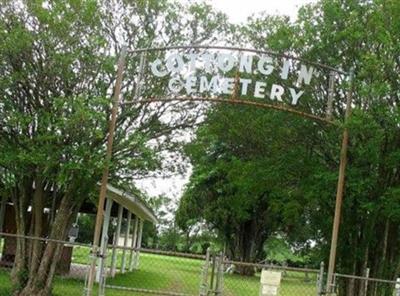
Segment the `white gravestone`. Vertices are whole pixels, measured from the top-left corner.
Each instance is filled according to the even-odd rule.
[[[281,280],[281,276],[282,276],[281,272],[275,271],[266,270],[262,270],[260,281],[261,285],[260,292],[260,296],[277,296],[279,291],[279,288]]]

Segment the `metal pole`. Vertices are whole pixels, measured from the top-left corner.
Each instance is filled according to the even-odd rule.
[[[210,287],[213,292],[215,292],[214,287],[214,280],[215,274],[216,256],[214,252],[212,254],[212,267],[211,272]]]
[[[397,278],[395,286],[395,296],[400,296],[400,278]]]
[[[363,296],[367,296],[368,286],[368,280],[370,272],[370,268],[366,268],[365,275],[365,279],[366,277],[363,291]]]
[[[323,285],[324,279],[324,262],[321,262],[320,265],[320,269],[318,277],[317,286],[317,296],[318,296],[322,295],[323,291],[324,283]]]
[[[103,271],[105,263],[105,259],[104,258],[106,251],[104,251],[104,246],[107,245],[108,239],[108,233],[110,218],[113,201],[113,200],[108,198],[106,202],[106,208],[105,215],[103,221],[102,234],[100,250],[100,258],[99,267],[97,271],[96,280],[96,281],[100,283],[101,279],[101,272]]]
[[[107,274],[107,267],[103,260],[105,260],[107,256],[107,251],[108,237],[107,235],[103,237],[101,248],[102,256],[103,263],[100,265],[99,270],[100,270],[99,275],[100,273],[99,280],[99,296],[105,296],[105,289]]]
[[[351,69],[349,80],[350,86],[347,96],[345,119],[345,124],[342,141],[340,156],[340,163],[338,181],[336,199],[334,220],[333,225],[331,245],[329,262],[328,271],[327,288],[327,292],[332,292],[333,284],[333,276],[335,269],[336,256],[338,235],[339,231],[340,222],[343,197],[345,181],[345,173],[347,162],[347,155],[349,138],[349,134],[347,126],[348,121],[351,114],[351,105],[352,101],[353,89],[354,69]]]
[[[205,263],[203,267],[202,274],[202,281],[200,285],[200,291],[199,295],[201,296],[205,296],[208,295],[208,273],[210,257],[210,248],[207,248]]]
[[[217,266],[217,273],[216,282],[215,295],[219,295],[219,296],[223,294],[223,276],[224,268],[223,264],[224,260],[224,253],[222,252],[220,252],[218,257]]]
[[[326,115],[326,119],[330,121],[332,120],[333,105],[333,101],[335,88],[336,72],[332,71],[331,70],[329,77],[329,82],[328,97]]]
[[[107,146],[106,161],[102,177],[96,220],[94,236],[92,250],[92,260],[89,273],[87,287],[86,291],[88,296],[92,295],[93,286],[95,277],[96,269],[96,265],[98,253],[100,236],[101,226],[103,220],[104,210],[104,206],[107,188],[109,171],[109,166],[111,159],[112,155],[112,151],[118,108],[120,97],[122,82],[123,74],[125,63],[126,51],[126,47],[123,47],[118,61],[118,65],[116,82],[114,91],[113,106],[111,112],[111,120],[109,126],[109,132],[107,142]]]

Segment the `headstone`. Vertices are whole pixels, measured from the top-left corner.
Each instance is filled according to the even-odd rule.
[[[262,270],[260,281],[261,285],[260,292],[260,296],[275,296],[279,295],[279,290],[282,274],[281,272],[275,271],[266,270]]]
[[[79,230],[79,226],[77,224],[73,224],[71,228],[69,229],[68,238],[69,236],[69,241],[72,242],[76,242],[74,241],[78,238]]]

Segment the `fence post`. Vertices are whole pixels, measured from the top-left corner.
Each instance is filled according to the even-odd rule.
[[[223,252],[220,252],[217,263],[217,274],[216,281],[215,294],[216,296],[220,296],[223,295],[223,284],[224,262],[224,256]]]
[[[400,278],[397,278],[395,288],[395,296],[400,296]]]
[[[216,259],[215,252],[213,252],[212,255],[212,265],[211,272],[210,287],[212,291],[214,288],[215,269],[216,267]]]
[[[318,296],[322,295],[323,291],[324,281],[324,262],[321,262],[320,264],[320,268],[317,280],[317,296]]]
[[[107,254],[108,241],[108,237],[106,234],[104,237],[103,249],[101,250],[102,258],[101,263],[99,268],[100,272],[99,287],[99,296],[105,296],[105,290],[107,271],[107,266],[106,262]]]
[[[202,270],[202,277],[200,287],[200,291],[199,295],[202,296],[207,296],[208,292],[208,272],[210,256],[210,248],[208,248],[206,254],[205,263]]]
[[[366,296],[367,296],[368,285],[368,281],[370,280],[368,280],[370,272],[370,268],[366,268],[365,273],[365,279],[366,277],[364,285],[363,294],[361,295]]]
[[[333,275],[333,279],[331,288],[332,290],[328,292],[331,292],[332,294],[333,295],[331,296],[336,295],[337,287],[337,275],[335,272]]]

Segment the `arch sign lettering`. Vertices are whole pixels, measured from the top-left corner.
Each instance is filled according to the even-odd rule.
[[[114,93],[113,105],[107,147],[107,160],[111,160],[113,139],[118,108],[121,104],[146,104],[155,102],[192,101],[245,105],[288,112],[313,120],[333,125],[339,121],[333,120],[334,114],[342,114],[345,109],[345,121],[350,116],[352,89],[352,74],[314,61],[308,61],[300,57],[260,50],[234,47],[193,45],[135,49],[131,50],[123,49],[120,55]],[[335,214],[333,226],[327,285],[328,292],[332,285],[336,254],[336,249],[347,159],[348,131],[344,126],[340,158]],[[92,252],[102,258],[103,254],[99,247],[100,235],[108,176],[108,166],[103,172]],[[124,101],[120,103],[120,94],[125,68],[134,69],[134,87],[130,87],[132,93],[124,92]],[[94,256],[87,284],[87,291],[92,291],[97,260]],[[349,89],[339,89],[335,92],[335,85],[350,85]]]
[[[174,47],[153,48],[128,51],[128,57],[136,60],[135,64],[138,70],[136,88],[131,100],[125,96],[125,104],[136,104],[140,102],[175,100],[185,101],[189,100],[234,103],[283,110],[316,120],[332,123],[332,115],[335,105],[345,104],[345,92],[341,92],[342,97],[335,101],[334,96],[335,83],[346,81],[347,73],[341,70],[315,62],[307,61],[301,58],[285,54],[278,54],[269,51],[219,46],[178,46]]]
[[[283,80],[287,80],[289,76],[291,64],[290,60],[285,59],[280,63],[272,57],[267,55],[257,56],[241,53],[238,57],[230,53],[218,53],[214,55],[208,52],[202,54],[194,53],[187,54],[177,53],[167,56],[165,60],[157,59],[150,63],[151,72],[154,76],[159,77],[171,76],[168,82],[168,88],[171,93],[179,94],[183,92],[188,95],[195,93],[202,94],[207,93],[231,95],[233,94],[235,83],[235,77],[218,76],[214,72],[219,71],[224,74],[231,73],[235,67],[240,74],[260,74],[259,80],[248,78],[239,78],[238,80],[241,90],[240,95],[263,99],[267,97],[271,100],[282,102],[285,96],[291,105],[297,105],[298,101],[304,92],[300,87],[304,84],[309,85],[312,79],[314,72],[314,68],[301,65],[299,71],[295,75],[295,86],[285,88],[285,87],[277,83],[273,83],[269,85],[262,79],[271,75],[275,72]],[[187,70],[188,75],[182,79],[180,76]],[[199,75],[195,72],[200,71],[206,72]]]

